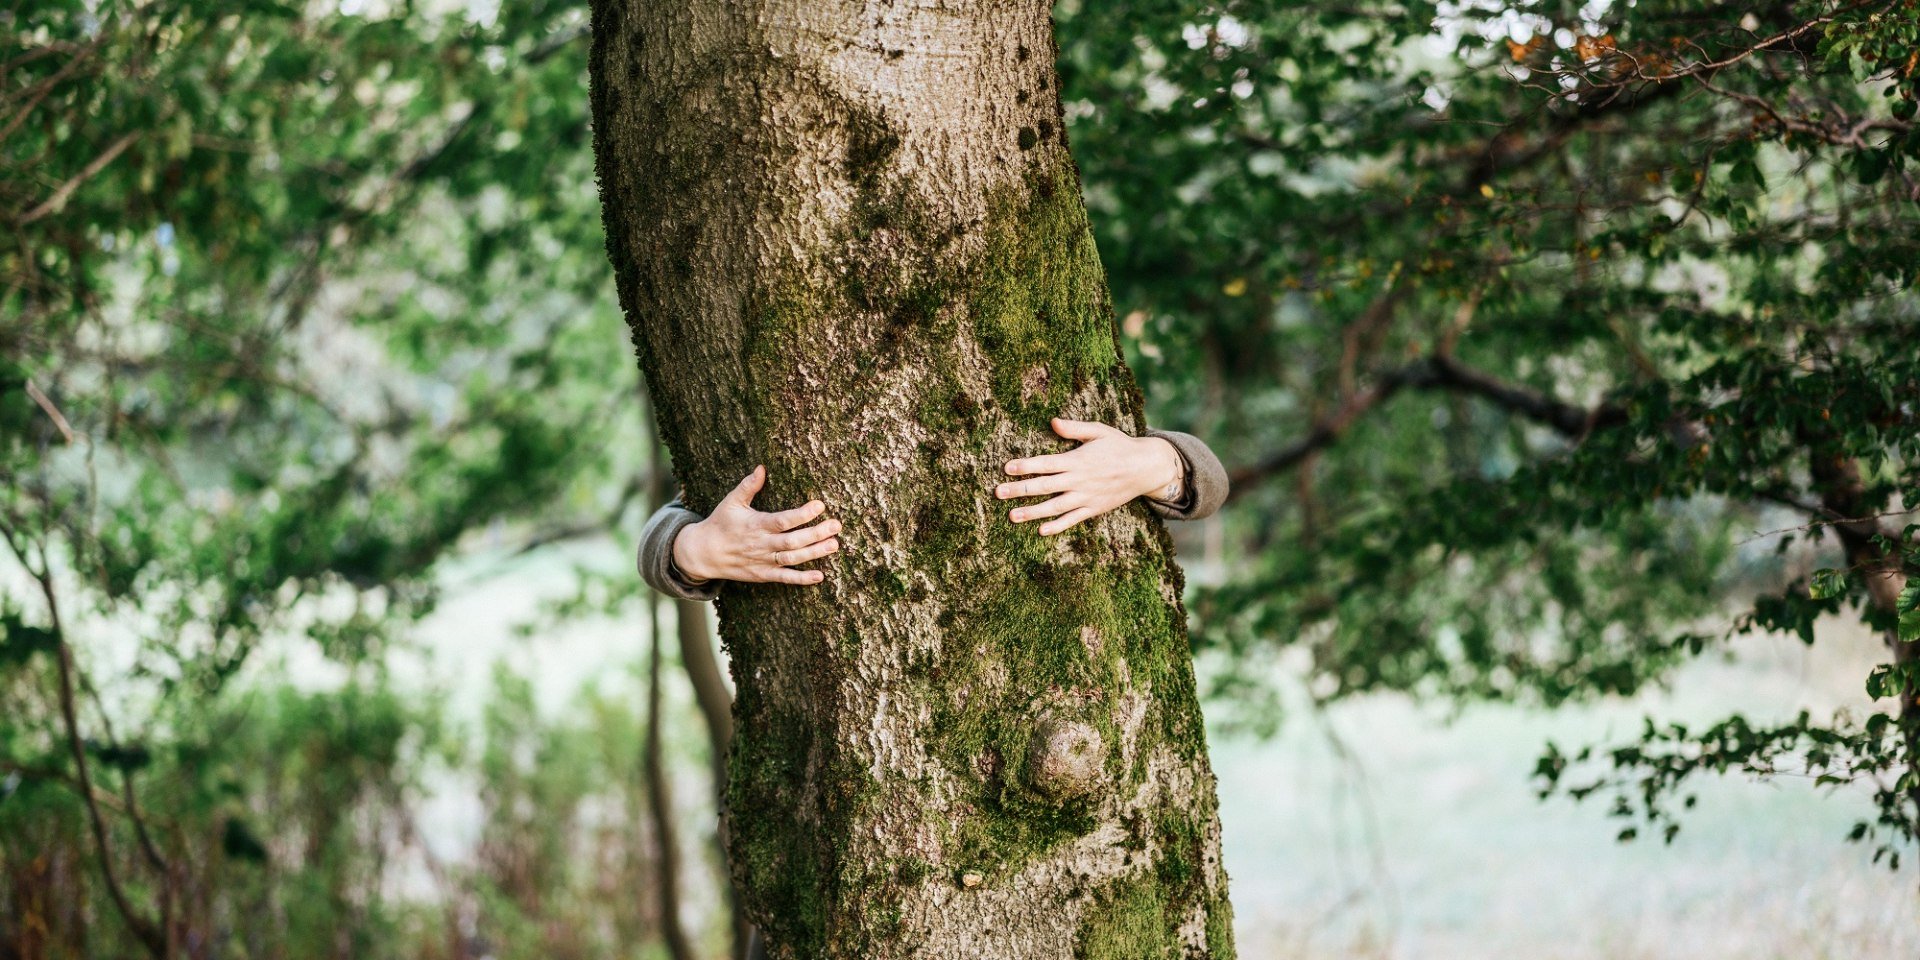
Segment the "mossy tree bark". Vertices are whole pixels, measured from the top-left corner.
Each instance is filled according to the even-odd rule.
[[[1140,399],[1118,349],[1110,303],[1063,133],[1047,2],[925,4],[818,0],[595,0],[592,75],[596,146],[610,257],[687,503],[704,512],[758,462],[770,467],[765,510],[822,497],[846,527],[821,587],[728,586],[718,605],[737,690],[728,801],[730,859],[749,914],[776,958],[1227,958],[1233,949],[1214,793],[1192,678],[1178,573],[1164,529],[1137,505],[1048,540],[1010,524],[990,492],[1006,459],[1059,449],[1046,424],[1054,414],[1141,429]]]

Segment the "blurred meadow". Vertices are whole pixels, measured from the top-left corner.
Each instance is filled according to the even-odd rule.
[[[1156,424],[1206,436],[1235,474],[1236,497],[1219,517],[1175,531],[1185,566],[1242,957],[1905,958],[1920,955],[1915,846],[1920,537],[1920,343],[1919,8],[1913,3],[1301,3],[1068,0],[1057,7],[1066,117],[1128,352]],[[675,927],[701,958],[729,953],[731,912],[716,840],[711,697],[681,652],[715,640],[638,582],[631,558],[640,524],[670,486],[607,267],[587,124],[586,8],[578,4],[39,0],[0,8],[0,764],[0,957],[668,958]]]

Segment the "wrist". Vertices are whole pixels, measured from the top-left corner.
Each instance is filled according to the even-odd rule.
[[[1185,460],[1171,442],[1159,437],[1146,437],[1141,440],[1148,445],[1149,456],[1142,458],[1146,465],[1143,495],[1151,499],[1169,502],[1180,500],[1184,493],[1186,470]]]
[[[675,537],[670,554],[673,567],[690,583],[699,584],[716,578],[705,562],[702,530],[704,520],[684,526]]]

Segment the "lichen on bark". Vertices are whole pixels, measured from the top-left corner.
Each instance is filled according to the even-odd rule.
[[[1052,539],[1010,523],[991,490],[1006,459],[1065,448],[1046,423],[1055,414],[1140,429],[1140,399],[1119,352],[1106,285],[1060,125],[1045,4],[960,5],[941,14],[776,2],[595,3],[595,136],[610,248],[638,349],[689,504],[704,510],[757,462],[770,466],[765,510],[820,496],[846,526],[819,588],[729,585],[720,598],[721,626],[738,692],[729,782],[730,860],[750,913],[777,958],[1231,956],[1214,802],[1170,540],[1145,508],[1131,506]]]

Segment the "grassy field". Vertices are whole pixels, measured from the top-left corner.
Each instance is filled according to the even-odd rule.
[[[1644,716],[1705,721],[1737,710],[1756,720],[1865,702],[1860,685],[1878,640],[1829,628],[1812,651],[1793,641],[1749,641],[1736,660],[1696,664],[1664,692],[1551,714],[1513,707],[1478,707],[1456,717],[1387,697],[1340,704],[1321,716],[1297,714],[1273,742],[1217,738],[1212,747],[1222,789],[1225,844],[1243,949],[1252,958],[1458,958],[1762,960],[1769,958],[1911,958],[1920,955],[1920,876],[1911,864],[1896,874],[1868,864],[1868,851],[1843,839],[1865,807],[1862,798],[1817,791],[1806,780],[1727,780],[1701,784],[1700,803],[1670,847],[1651,839],[1620,845],[1603,801],[1538,800],[1527,778],[1542,744],[1552,738],[1564,747],[1629,738]]]

